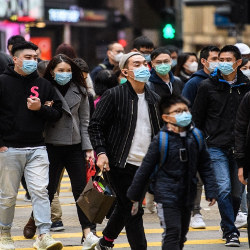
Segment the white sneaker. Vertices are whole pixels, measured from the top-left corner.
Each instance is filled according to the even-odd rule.
[[[156,203],[154,201],[154,195],[149,193],[150,192],[147,192],[145,197],[146,199],[146,207],[149,211],[151,213],[155,213],[157,212],[156,207]]]
[[[220,228],[219,232],[221,236],[222,241],[226,241],[226,237],[225,237],[222,229]]]
[[[38,237],[37,236],[36,241],[33,245],[33,247],[39,250],[61,250],[63,247],[62,243],[59,241],[54,240],[51,235],[47,233],[48,234],[44,234],[42,238]]]
[[[248,226],[247,221],[247,214],[246,216],[243,212],[239,212],[236,218],[235,223],[236,228],[248,227],[246,226]]]
[[[91,232],[90,232],[84,240],[83,245],[83,246],[82,250],[89,250],[94,249],[96,245],[99,240],[100,239],[96,236]]]
[[[9,237],[1,236],[0,241],[0,250],[15,250],[14,242],[11,237]]]
[[[190,226],[194,229],[205,229],[206,227],[206,225],[201,214],[195,214],[191,219],[191,221]]]

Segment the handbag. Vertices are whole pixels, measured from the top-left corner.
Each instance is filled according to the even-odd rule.
[[[103,220],[108,213],[114,202],[116,198],[115,194],[110,184],[108,173],[104,173],[106,174],[105,179],[100,176],[101,172],[100,174],[95,176],[93,180],[90,178],[86,186],[81,194],[78,199],[77,202],[78,205],[89,220],[92,223],[96,223],[101,224]]]

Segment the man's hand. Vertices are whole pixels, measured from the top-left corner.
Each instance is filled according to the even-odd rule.
[[[27,98],[27,105],[28,109],[33,111],[37,111],[41,109],[41,102],[39,98],[35,97],[33,98]]]
[[[0,147],[0,152],[5,152],[9,149],[7,147],[3,146],[4,147]]]
[[[242,184],[247,185],[247,183],[244,178],[243,171],[243,167],[239,167],[241,168],[238,168],[238,176],[239,180]]]
[[[213,206],[216,202],[216,199],[214,198],[212,199],[208,199],[206,200],[210,202],[209,205],[209,206]]]
[[[101,171],[106,172],[104,171],[108,171],[110,170],[109,165],[109,161],[107,156],[105,155],[107,154],[102,153],[104,154],[101,154],[98,156],[97,165],[100,169]]]

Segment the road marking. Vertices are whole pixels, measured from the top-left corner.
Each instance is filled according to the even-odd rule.
[[[219,244],[224,244],[225,242],[220,239],[209,239],[207,240],[191,240],[186,242],[185,245],[202,245]],[[129,244],[127,243],[121,243],[119,244],[115,244],[114,249],[125,248],[130,248]],[[62,248],[65,249],[78,250],[82,249],[82,246],[66,246]],[[148,244],[147,245],[151,247],[156,247],[161,246],[161,242],[148,242]],[[15,248],[18,250],[32,250],[35,248]],[[246,238],[240,238],[240,241],[243,242],[248,242],[248,239]]]

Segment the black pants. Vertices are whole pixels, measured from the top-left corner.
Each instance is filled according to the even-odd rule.
[[[84,188],[86,184],[86,171],[84,154],[81,148],[80,144],[75,145],[63,146],[54,146],[50,144],[47,144],[47,150],[50,163],[49,174],[49,181],[48,190],[50,202],[52,202],[55,193],[57,189],[60,178],[61,173],[64,167],[65,167],[68,173],[71,182],[72,190],[75,201],[78,199]],[[92,224],[85,215],[77,204],[76,204],[79,221],[83,229],[90,228],[95,232],[95,224]]]
[[[131,184],[136,171],[139,168],[130,164],[126,164],[126,166],[124,169],[116,168],[112,168],[109,174],[110,178],[111,184],[116,194],[117,198],[117,202],[114,210],[110,218],[106,227],[103,232],[103,235],[111,239],[116,239],[122,230],[125,225],[128,241],[132,250],[143,250],[147,249],[147,244],[145,236],[142,217],[144,213],[142,206],[140,205],[138,213],[134,216],[131,215],[132,202],[127,198],[126,194],[128,189]]]
[[[184,243],[186,240],[186,235],[188,232],[191,214],[191,208],[181,207],[183,208],[165,206],[163,203],[163,209],[164,219],[166,227],[166,231],[165,236],[163,240],[163,244],[162,249],[165,250],[179,250],[183,249],[184,245]]]
[[[247,192],[247,200],[248,212],[247,221],[248,225],[250,225],[250,213],[249,215],[250,209],[250,171],[248,171],[248,177]],[[248,232],[248,237],[249,249],[250,247],[250,226],[248,226],[247,230]]]

